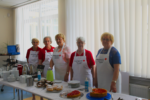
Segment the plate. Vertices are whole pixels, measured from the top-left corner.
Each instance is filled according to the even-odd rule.
[[[91,98],[90,93],[89,93],[86,95],[87,99],[92,100],[100,100],[109,99],[107,100],[111,99],[111,94],[107,93],[107,96],[98,98],[96,97],[92,97]]]
[[[54,83],[62,83],[62,80],[54,80]]]
[[[80,84],[80,81],[74,80],[73,81],[69,81],[68,84]]]
[[[74,98],[78,99],[76,98],[81,99],[79,98],[83,97],[84,94],[81,92],[80,91],[81,95],[79,97],[71,98],[67,98],[67,94],[71,92],[69,91],[65,91],[67,92],[62,91],[64,92],[60,93],[60,97],[62,98],[69,99],[76,99]]]
[[[58,93],[62,91],[63,90],[57,91],[58,90],[48,91],[46,90],[47,93]]]
[[[68,84],[69,87],[74,88],[79,88],[80,86],[80,84]]]
[[[41,87],[34,86],[37,88],[45,88],[43,86]]]

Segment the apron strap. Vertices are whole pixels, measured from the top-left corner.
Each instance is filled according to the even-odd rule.
[[[107,54],[109,54],[110,51],[112,47],[112,45],[108,50]],[[102,52],[104,48],[100,51],[99,55],[100,53],[101,55],[101,51]]]
[[[85,56],[85,48],[84,51],[84,55],[82,56]],[[75,53],[75,57],[76,55],[77,50]]]
[[[65,43],[64,43],[62,48],[61,51],[62,52],[64,47]]]
[[[85,48],[84,50],[84,57],[85,55]]]
[[[112,47],[113,46],[111,46],[108,51],[107,54],[109,54]]]
[[[62,48],[60,52],[62,52],[64,47],[65,43],[64,43]],[[58,52],[58,47],[54,50],[57,52]]]
[[[47,50],[45,50],[45,53],[47,53]]]

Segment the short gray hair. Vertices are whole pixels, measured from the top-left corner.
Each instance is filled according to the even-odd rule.
[[[49,39],[52,44],[52,40],[50,36],[45,36],[47,37],[44,37],[43,42],[44,43],[45,38],[48,38],[49,38]]]
[[[84,43],[85,43],[85,41],[84,37],[78,37],[76,40],[77,43],[79,39]]]

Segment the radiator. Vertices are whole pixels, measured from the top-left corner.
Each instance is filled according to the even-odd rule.
[[[150,99],[150,87],[148,86],[139,85],[135,84],[130,84],[129,87],[129,91],[130,95],[131,95],[144,98],[149,99]]]

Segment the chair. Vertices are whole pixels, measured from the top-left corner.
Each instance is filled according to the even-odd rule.
[[[122,93],[127,94],[129,94],[129,73],[127,72],[122,72],[121,70],[122,82]]]

